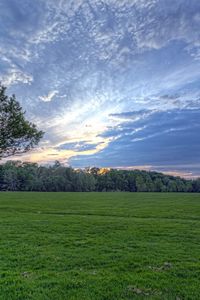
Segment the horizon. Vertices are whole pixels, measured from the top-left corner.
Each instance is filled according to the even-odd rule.
[[[142,170],[155,171],[187,178],[195,178],[200,176],[199,138],[200,122],[200,93],[199,89],[200,71],[200,36],[199,32],[200,22],[200,4],[194,0],[186,1],[157,0],[89,1],[85,0],[64,2],[51,0],[30,2],[25,0],[19,5],[17,0],[2,0],[0,6],[1,23],[0,70],[0,80],[8,89],[8,95],[14,93],[25,111],[28,119],[37,124],[38,128],[45,131],[45,135],[37,148],[20,156],[13,157],[12,160],[21,160],[46,164],[50,164],[57,160],[76,168],[83,168],[93,164],[103,168],[129,169],[137,167]]]

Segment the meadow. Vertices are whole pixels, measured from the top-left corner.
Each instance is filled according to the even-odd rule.
[[[176,300],[189,299],[200,299],[200,194],[164,193],[39,193],[1,192],[0,197],[0,300],[7,300],[45,299],[60,300],[66,299],[81,300],[158,299],[172,299]]]

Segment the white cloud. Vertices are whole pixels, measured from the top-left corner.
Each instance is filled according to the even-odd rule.
[[[54,91],[49,92],[49,94],[45,96],[40,96],[39,99],[44,102],[51,102],[55,96],[60,92],[56,90],[52,90]]]
[[[6,75],[1,76],[1,81],[3,85],[7,86],[7,87],[18,83],[31,84],[33,81],[33,76],[29,74],[25,73],[24,73],[21,71],[16,69],[12,69],[14,70],[10,70]]]

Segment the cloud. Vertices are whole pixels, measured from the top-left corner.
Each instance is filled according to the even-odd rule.
[[[31,84],[33,81],[33,76],[29,74],[28,74],[16,69],[12,69],[8,71],[8,73],[2,76],[1,75],[1,80],[2,84],[8,87],[9,86],[20,83],[29,84]]]
[[[110,143],[101,153],[88,157],[87,158],[87,165],[96,165],[104,167],[112,167],[121,166],[125,167],[141,165],[141,161],[143,165],[152,166],[162,166],[161,171],[176,171],[181,168],[180,172],[184,173],[186,170],[194,175],[200,171],[200,162],[198,156],[199,147],[198,138],[200,127],[200,125],[198,121],[200,112],[199,110],[175,110],[167,112],[158,112],[154,114],[147,120],[142,119],[136,122],[132,122],[130,121],[121,126],[120,130],[116,130],[115,135],[118,137]],[[85,159],[81,156],[75,157],[70,160],[71,164],[75,166],[85,164]],[[141,128],[138,130],[133,131],[133,128]],[[186,118],[187,120],[187,124],[183,125]],[[197,169],[194,168],[195,165],[199,165]]]
[[[49,91],[48,95],[44,96],[39,96],[39,99],[44,102],[48,102],[52,101],[55,96],[60,92],[56,90],[54,90],[50,92]]]

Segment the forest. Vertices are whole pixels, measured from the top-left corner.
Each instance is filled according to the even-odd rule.
[[[171,176],[156,172],[133,170],[101,169],[96,167],[81,169],[74,169],[63,165],[57,161],[52,166],[42,166],[35,163],[30,163],[18,161],[8,161],[5,163],[0,165],[0,191],[31,191],[54,192],[86,192],[95,191],[99,192],[114,191],[139,192],[200,192],[200,178],[195,180],[188,180],[178,177]]]

